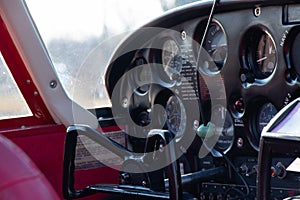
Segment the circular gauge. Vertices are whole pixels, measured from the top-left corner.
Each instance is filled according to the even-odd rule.
[[[271,103],[267,103],[263,104],[261,108],[260,108],[258,113],[256,117],[256,132],[260,134],[258,135],[256,135],[258,140],[260,140],[260,135],[263,129],[277,113],[278,112],[274,105]]]
[[[269,33],[263,29],[258,27],[255,27],[249,30],[248,30],[245,36],[243,43],[243,61],[244,67],[248,69],[252,73],[256,79],[264,79],[269,77],[273,72],[276,66],[277,60],[277,53],[275,44],[273,39]]]
[[[268,102],[260,104],[259,103],[255,105],[260,105],[259,109],[254,114],[252,118],[252,122],[250,122],[252,126],[252,137],[250,138],[250,142],[255,149],[257,150],[259,149],[259,145],[261,134],[263,129],[277,113],[278,111],[274,105],[271,103]]]
[[[212,109],[211,122],[216,125],[216,129],[215,136],[216,134],[219,138],[214,148],[218,151],[225,153],[230,149],[234,141],[234,129],[233,120],[230,114],[226,108],[220,105],[218,105]]]
[[[147,63],[143,57],[139,57],[141,58],[137,58],[134,63],[135,68],[130,72],[132,72],[134,76],[135,89],[134,92],[140,95],[145,95],[149,91],[152,80],[152,73],[151,68]]]
[[[198,51],[198,55],[197,56],[199,60],[199,68],[202,72],[206,74],[211,75],[215,74],[221,71],[226,61],[228,52],[226,35],[224,30],[220,23],[215,20],[213,20],[210,24],[207,30],[203,44],[202,49]],[[198,30],[195,34],[195,40],[198,41],[197,47],[201,42],[202,38],[204,35],[205,29],[202,27],[206,27],[207,20],[200,22]]]
[[[208,69],[212,72],[217,72],[221,70],[223,68],[225,61],[227,57],[227,41],[225,33],[223,29],[219,23],[213,21],[209,26],[206,37],[204,42],[203,47],[208,53],[211,57],[215,64],[215,67]]]
[[[180,55],[180,49],[176,42],[170,38],[163,43],[162,52],[162,62],[164,69],[164,70],[168,76],[171,80],[176,80],[179,78],[182,67],[182,58]]]
[[[300,38],[300,27],[298,26],[294,27],[289,33],[288,38],[285,44],[284,48],[286,51],[287,63],[288,65],[292,65],[287,67],[293,68],[293,69],[299,77],[300,75],[300,56],[299,52]]]
[[[183,104],[179,98],[173,95],[168,99],[168,100],[165,107],[166,120],[166,124],[169,130],[177,136],[175,137],[181,137],[186,127],[186,112]]]
[[[230,114],[227,109],[223,106],[222,105],[218,105],[212,108],[211,120],[211,122],[215,127],[215,131],[214,136],[204,139],[204,143],[210,150],[213,146],[212,151],[211,151],[213,155],[217,157],[221,156],[220,152],[223,153],[227,153],[231,148],[234,142],[234,125],[233,120]]]

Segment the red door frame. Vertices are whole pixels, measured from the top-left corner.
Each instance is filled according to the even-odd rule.
[[[16,82],[28,105],[30,109],[34,116],[28,117],[18,118],[14,119],[0,120],[0,131],[10,129],[17,129],[21,127],[27,127],[43,125],[48,124],[55,124],[41,97],[38,92],[38,91],[27,70],[23,61],[22,60],[12,39],[6,28],[4,21],[0,17],[0,38],[1,36],[0,45],[0,50]]]
[[[34,116],[19,118],[0,120],[0,133],[10,139],[22,149],[32,160],[53,186],[59,196],[62,200],[62,172],[65,134],[66,126],[55,124],[55,123],[40,95],[36,95],[38,90],[29,74],[23,61],[10,35],[2,18],[0,16],[0,50],[17,84],[33,115]],[[80,180],[77,181],[80,187],[88,185],[85,184],[99,183],[103,182],[108,183],[117,183],[119,174],[117,170],[114,170],[108,167],[104,167],[98,169],[77,171]],[[107,195],[99,194],[83,199],[100,199]]]

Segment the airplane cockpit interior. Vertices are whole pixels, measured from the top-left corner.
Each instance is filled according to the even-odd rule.
[[[114,26],[104,25],[103,30],[116,30],[122,13],[129,18],[128,27],[141,15],[152,12],[155,17],[120,37],[103,33],[109,39],[103,40],[95,37],[85,42],[67,35],[64,41],[61,36],[51,40],[44,37],[59,29],[64,30],[70,25],[72,36],[80,37],[80,29],[71,29],[79,24],[82,29],[88,29],[90,21],[79,21],[84,14],[71,5],[79,2],[68,1],[69,10],[74,9],[78,19],[74,24],[67,24],[68,14],[62,15],[58,20],[63,26],[53,23],[43,24],[33,8],[33,0],[0,0],[1,28],[1,50],[0,83],[9,74],[13,77],[30,113],[11,117],[0,115],[0,133],[23,150],[45,177],[58,199],[109,200],[161,199],[180,200],[267,200],[300,199],[300,69],[300,0],[210,0],[190,1],[168,0],[181,5],[157,14],[151,8],[164,0],[156,0],[149,4],[143,0],[144,7],[133,18],[134,8],[125,11],[125,3],[115,3],[121,11],[105,15]],[[40,14],[48,10],[55,17],[61,10],[45,6],[45,10],[39,10]],[[3,194],[0,180],[0,199],[9,197],[11,193]],[[73,62],[78,65],[70,74],[68,70]],[[82,53],[87,47],[92,47],[87,54]],[[0,92],[8,96],[12,93]],[[86,0],[84,4],[93,4]],[[132,4],[139,3],[127,0]],[[5,91],[0,85],[0,91]],[[100,100],[106,95],[106,100]]]

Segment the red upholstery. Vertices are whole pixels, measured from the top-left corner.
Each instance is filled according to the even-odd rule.
[[[1,135],[0,136],[0,200],[20,200],[18,199],[27,200],[54,200],[59,199],[56,193],[52,187],[44,176],[37,168],[34,164],[22,150],[8,139]]]

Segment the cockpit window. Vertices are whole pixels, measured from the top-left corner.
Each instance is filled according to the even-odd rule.
[[[33,116],[33,115],[23,96],[20,91],[9,69],[1,52],[0,53],[0,106],[0,120],[16,118]]]
[[[103,77],[107,66],[107,62],[120,41],[131,31],[158,16],[165,11],[172,8],[196,1],[197,0],[125,0],[91,0],[87,1],[59,0],[38,1],[32,0],[26,0],[32,16],[38,28],[62,84],[69,97],[81,105],[86,108],[95,108],[99,107],[110,106],[110,101],[107,94]]]

